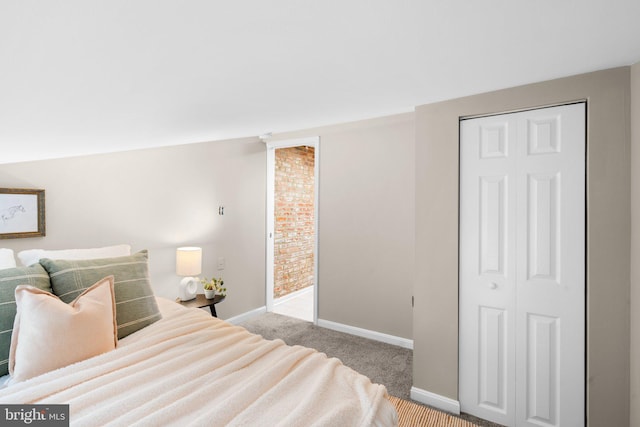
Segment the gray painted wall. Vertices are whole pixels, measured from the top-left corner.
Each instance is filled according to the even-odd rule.
[[[631,426],[640,426],[640,63],[631,66],[631,288],[630,292],[631,296],[631,326],[630,341],[631,353],[630,357],[631,363],[631,387],[630,391],[631,399],[630,405],[631,411]]]
[[[320,136],[319,241],[319,318],[405,338],[412,339],[412,327],[411,298],[413,290],[414,248],[414,113],[407,113],[388,117],[277,135],[273,140],[298,138],[308,136]]]
[[[588,417],[591,426],[629,425],[629,362],[630,209],[629,66],[492,92],[418,107],[416,111],[416,265],[414,324],[414,386],[456,400],[458,396],[458,270],[458,121],[461,116],[495,113],[583,99],[588,99],[587,208],[588,221],[587,321]]]
[[[177,296],[177,285],[180,279],[175,273],[175,250],[178,246],[195,245],[203,247],[203,276],[223,274],[229,297],[216,309],[223,319],[264,305],[265,249],[264,240],[266,152],[263,143],[253,138],[249,139],[216,142],[33,162],[0,165],[0,186],[13,187],[42,188],[46,190],[47,237],[0,241],[0,247],[9,247],[16,251],[29,248],[57,249],[94,247],[122,243],[130,244],[133,250],[149,249],[151,282],[156,294],[173,299]],[[217,256],[226,257],[226,269],[220,273],[216,267]],[[225,216],[217,216],[219,204],[225,205]]]
[[[0,246],[18,250],[37,247],[50,249],[92,247],[122,243],[130,243],[134,250],[149,248],[152,283],[157,295],[176,298],[179,279],[175,274],[175,248],[184,245],[203,246],[203,275],[224,275],[229,297],[216,308],[221,318],[228,318],[265,305],[265,240],[266,148],[255,138],[251,138],[63,159],[0,165],[0,186],[42,188],[46,189],[47,237],[1,241]],[[320,128],[278,136],[282,138],[316,135],[321,137],[319,260],[320,318],[405,338],[412,339],[411,297],[413,289],[414,232],[413,113]],[[227,267],[222,273],[216,269],[217,256],[225,256]],[[219,204],[225,205],[225,216],[217,216]]]

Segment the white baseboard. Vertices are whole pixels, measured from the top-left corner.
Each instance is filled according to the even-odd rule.
[[[362,337],[398,346],[409,349],[413,349],[413,340],[386,334],[352,326],[338,323],[322,319],[317,319],[317,325],[321,327]]]
[[[350,334],[394,345],[409,349],[413,349],[413,340],[386,334],[375,331],[365,329],[352,326],[321,319],[318,320],[316,325],[341,332]],[[225,319],[228,323],[237,324],[242,323],[267,312],[266,305],[258,308],[227,319]]]
[[[259,315],[266,313],[266,305],[258,308],[224,320],[232,324],[238,324],[249,320]]]
[[[438,409],[458,415],[460,414],[460,405],[459,401],[443,396],[424,390],[420,389],[416,387],[412,387],[410,393],[411,399]]]

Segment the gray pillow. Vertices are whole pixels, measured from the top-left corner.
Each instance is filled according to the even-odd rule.
[[[69,303],[87,288],[105,277],[113,275],[115,280],[114,286],[116,305],[116,318],[118,329],[118,340],[159,320],[161,316],[149,281],[148,266],[148,255],[146,249],[133,255],[120,257],[83,260],[52,260],[47,258],[41,259],[40,263],[49,273],[54,294],[58,296],[64,302]]]
[[[46,291],[51,292],[51,287],[49,276],[46,270],[39,264],[28,267],[20,267],[4,269],[0,270],[0,376],[8,375],[8,360],[11,341],[11,337],[16,313],[15,292],[15,288],[19,285],[30,285]]]

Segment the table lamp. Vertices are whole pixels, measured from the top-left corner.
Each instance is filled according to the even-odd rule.
[[[194,299],[196,296],[198,280],[195,276],[199,275],[201,272],[202,256],[202,249],[199,247],[181,247],[176,249],[176,274],[180,276],[186,276],[180,281],[178,294],[180,301],[186,301]]]

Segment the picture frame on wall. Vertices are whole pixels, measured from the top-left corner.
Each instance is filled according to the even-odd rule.
[[[41,237],[46,235],[45,218],[45,190],[39,189],[28,189],[0,188],[0,239]]]

